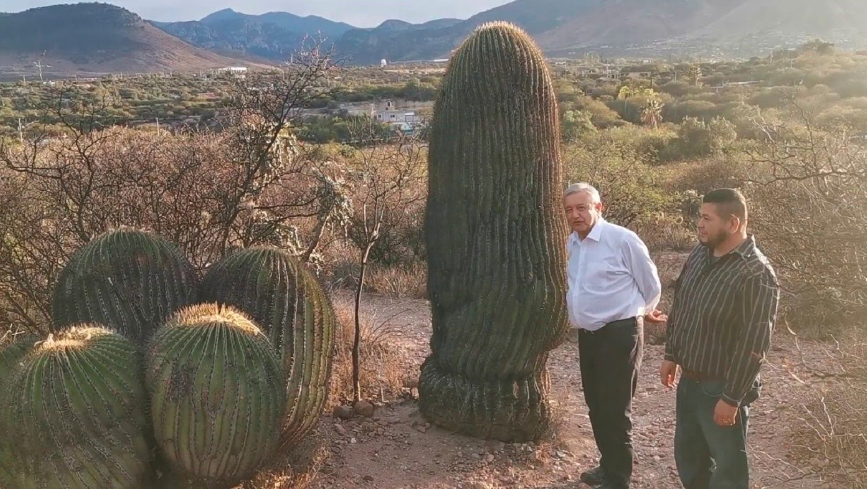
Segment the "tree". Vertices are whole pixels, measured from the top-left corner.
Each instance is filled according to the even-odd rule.
[[[225,108],[221,117],[223,131],[164,135],[112,126],[117,120],[112,110],[118,99],[104,89],[82,98],[72,98],[67,88],[49,91],[40,110],[40,119],[59,121],[59,130],[41,123],[23,127],[20,138],[0,138],[0,318],[32,332],[46,332],[50,319],[49,299],[60,269],[73,251],[95,236],[120,225],[147,229],[178,244],[198,268],[204,268],[235,248],[267,243],[286,247],[309,260],[313,257],[324,227],[341,209],[338,182],[333,178],[336,171],[294,140],[293,125],[301,109],[323,93],[322,85],[333,66],[328,55],[313,49],[279,71],[255,75],[235,87],[232,105]],[[312,220],[320,224],[306,245],[296,224]]]
[[[658,126],[662,121],[662,113],[663,105],[656,96],[648,98],[645,106],[642,112],[642,122],[646,125],[650,126],[655,129],[659,127]]]
[[[687,73],[687,78],[693,86],[697,87],[701,87],[702,79],[703,75],[701,65],[695,64],[691,65]]]
[[[381,239],[384,226],[397,226],[407,213],[403,211],[425,197],[414,191],[424,174],[425,146],[415,138],[408,136],[401,136],[391,141],[385,141],[380,136],[378,123],[369,119],[358,119],[351,129],[353,141],[358,145],[355,164],[349,175],[353,190],[354,213],[350,221],[350,232],[356,237],[355,242],[360,252],[360,268],[355,292],[354,315],[355,324],[352,355],[353,389],[353,399],[356,403],[362,399],[360,376],[361,336],[361,322],[360,311],[367,269],[371,258],[371,252]]]

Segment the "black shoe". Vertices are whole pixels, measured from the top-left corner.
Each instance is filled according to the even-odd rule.
[[[587,471],[580,474],[579,480],[591,486],[597,486],[603,484],[605,481],[604,469],[600,466],[595,468]]]

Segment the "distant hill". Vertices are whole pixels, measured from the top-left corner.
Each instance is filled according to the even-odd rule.
[[[338,50],[360,64],[373,64],[383,58],[393,61],[421,60],[446,57],[474,29],[485,22],[503,20],[517,24],[534,36],[546,53],[553,56],[575,56],[587,51],[596,51],[608,55],[658,56],[668,54],[711,54],[749,56],[768,53],[772,49],[797,45],[816,37],[850,48],[867,46],[867,1],[861,0],[518,0],[478,14],[464,21],[396,29],[390,24],[371,29],[357,29],[346,32],[337,44]]]
[[[501,20],[512,22],[527,30],[550,57],[574,57],[590,50],[606,56],[650,57],[677,54],[747,57],[769,53],[773,49],[796,46],[817,37],[845,48],[867,48],[867,0],[516,0],[465,19],[439,19],[417,25],[392,18],[373,28],[362,29],[316,16],[302,17],[281,11],[252,16],[225,8],[194,22],[148,22],[125,9],[104,4],[56,5],[13,14],[0,14],[0,77],[23,70],[33,70],[35,60],[59,72],[131,72],[197,70],[232,64],[270,64],[287,59],[307,36],[323,36],[339,57],[353,64],[378,64],[382,58],[392,62],[446,58],[475,28],[486,22]]]
[[[32,74],[35,62],[40,62],[47,74],[183,71],[194,71],[228,66],[244,62],[194,47],[158,29],[135,14],[121,8],[106,4],[88,3],[86,4],[62,5],[31,9],[20,13],[0,15],[0,72],[7,75],[19,72]]]
[[[331,43],[353,27],[344,23],[335,22],[316,16],[301,17],[285,12],[272,12],[259,15],[250,15],[237,12],[231,9],[225,9],[209,15],[198,21],[167,23],[153,23],[166,32],[198,47],[224,53],[231,53],[242,56],[251,55],[275,61],[282,61],[299,48],[305,37],[317,37],[321,36]]]

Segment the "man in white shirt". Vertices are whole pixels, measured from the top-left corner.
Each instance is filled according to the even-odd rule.
[[[631,407],[640,369],[643,347],[643,322],[663,322],[667,319],[656,308],[662,292],[657,270],[643,241],[632,231],[605,221],[601,215],[603,208],[598,190],[584,182],[568,186],[564,196],[564,206],[567,219],[573,231],[567,240],[568,280],[567,303],[570,321],[578,329],[580,366],[585,397],[596,442],[601,455],[599,466],[580,475],[581,480],[593,486],[609,489],[624,489],[629,487],[633,464]]]

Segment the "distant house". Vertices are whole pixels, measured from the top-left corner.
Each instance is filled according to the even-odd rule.
[[[626,73],[626,78],[634,80],[638,80],[651,79],[653,76],[653,72],[647,71],[635,71],[633,72]]]
[[[248,67],[226,67],[215,70],[215,73],[228,73],[233,75],[238,78],[245,78],[248,71]]]

